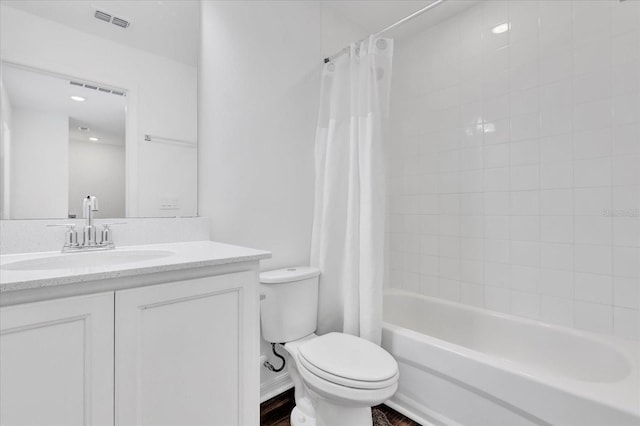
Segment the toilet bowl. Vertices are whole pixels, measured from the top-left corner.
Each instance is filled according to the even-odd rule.
[[[291,415],[291,425],[296,426],[368,426],[372,425],[371,407],[387,400],[395,393],[399,376],[397,363],[390,354],[380,347],[364,339],[347,334],[334,332],[319,336],[315,334],[317,309],[318,270],[310,267],[300,267],[267,272],[260,275],[264,299],[261,303],[261,316],[262,330],[265,340],[282,343],[287,353],[286,363],[289,374],[294,384],[296,405]]]

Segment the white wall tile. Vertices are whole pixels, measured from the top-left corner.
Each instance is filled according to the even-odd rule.
[[[543,163],[547,163],[565,161],[570,161],[573,157],[573,145],[571,135],[564,134],[566,135],[558,135],[545,137],[540,139],[540,161]]]
[[[521,316],[534,319],[539,319],[541,310],[540,296],[538,294],[521,292],[519,291],[512,291],[511,296],[511,313]]]
[[[541,296],[541,319],[546,322],[559,325],[572,327],[574,323],[573,319],[574,315],[573,308],[573,302],[571,299],[546,296]]]
[[[561,162],[557,162],[542,164],[540,166],[540,189],[569,188],[573,187],[574,177],[574,162],[563,161]]]
[[[484,147],[483,156],[484,154],[484,168],[492,168],[505,167],[509,165],[510,152],[509,150],[510,144],[500,144],[498,145],[488,145]]]
[[[612,154],[615,156],[632,154],[636,155],[640,155],[640,144],[638,141],[638,135],[640,135],[640,124],[632,124],[628,125],[617,126],[613,128],[613,139]],[[640,83],[640,67],[636,78]]]
[[[575,270],[581,272],[586,272],[596,274],[611,275],[613,262],[611,248],[610,246],[584,245],[576,244],[575,249]]]
[[[577,301],[574,302],[574,319],[576,328],[600,333],[611,334],[613,330],[613,308],[610,306],[599,304]]]
[[[627,339],[640,340],[640,310],[616,307],[614,309],[614,334],[619,337]]]
[[[575,244],[612,245],[612,218],[601,216],[576,216],[574,224],[575,228]]]
[[[578,188],[574,189],[574,211],[576,215],[602,216],[604,211],[611,209],[612,203],[612,191],[611,187],[602,187],[600,188]]]
[[[636,185],[640,184],[640,155],[628,155],[626,156],[616,156],[612,158],[613,176],[613,185]]]
[[[574,294],[574,276],[573,271],[548,269],[544,268],[540,270],[540,276],[539,289],[541,294],[555,297],[568,298],[572,299]]]
[[[576,160],[574,163],[574,179],[576,187],[583,187],[606,186],[611,185],[612,179],[611,159],[608,157],[604,157],[600,158],[583,160]]]
[[[550,243],[543,243],[541,245],[541,267],[546,268],[560,270],[573,270],[574,266],[574,262],[573,258],[574,254],[574,246],[570,244]]]
[[[540,211],[540,192],[536,190],[537,191],[518,191],[510,192],[510,209],[511,215],[537,215]]]
[[[563,243],[573,243],[574,239],[574,218],[571,216],[540,216],[541,231],[540,238],[542,242]]]
[[[636,278],[640,277],[640,249],[636,247],[619,247],[617,246],[613,248],[613,272],[615,276],[621,277]]]
[[[573,155],[575,159],[584,159],[591,158],[606,157],[611,155],[612,146],[611,129],[609,128],[602,128],[604,129],[599,129],[574,133],[574,142]]]
[[[614,97],[612,102],[613,106],[612,116],[612,121],[614,125],[620,125],[640,122],[640,94],[636,93],[632,93]]]
[[[484,287],[485,286],[471,283],[463,282],[462,281],[461,286],[460,301],[465,304],[478,307],[484,307]]]
[[[640,309],[640,280],[632,278],[614,277],[614,305],[617,306],[635,309]]]
[[[552,189],[550,190],[540,190],[540,213],[543,215],[573,215],[573,191],[570,189]]]
[[[486,169],[484,171],[484,191],[508,191],[509,189],[510,176],[509,173],[509,168],[505,167],[500,168]]]
[[[613,220],[613,244],[617,246],[623,246],[640,247],[640,217],[615,217]]]
[[[538,292],[539,288],[540,274],[540,269],[536,267],[526,266],[521,266],[511,265],[511,276],[510,285],[512,289],[528,292]]]
[[[582,273],[575,273],[575,299],[587,302],[606,304],[612,304],[613,298],[613,281],[611,275],[601,275]]]
[[[504,288],[497,287],[491,286],[485,286],[485,307],[489,309],[498,311],[503,312],[509,312],[510,308],[510,299],[509,290]]]
[[[640,142],[640,2],[599,0],[484,1],[434,28],[397,41],[394,73],[399,76],[392,90],[392,143],[390,157],[388,244],[392,284],[442,298],[563,325],[640,340],[637,323],[640,304]],[[497,36],[490,31],[495,25],[511,22],[510,31]]]
[[[510,170],[510,190],[532,190],[540,188],[539,165],[526,165],[524,166],[513,166]]]
[[[510,219],[510,237],[512,240],[531,241],[537,241],[540,237],[540,216],[512,216]]]
[[[539,242],[523,241],[511,241],[510,261],[512,265],[529,266],[533,266],[538,267],[540,264],[540,246]]]
[[[579,104],[574,106],[573,113],[573,127],[576,132],[603,128],[611,125],[612,119],[612,101],[609,99],[603,99]]]
[[[532,140],[528,140],[511,144],[510,163],[513,166],[539,163],[539,142],[536,138]]]

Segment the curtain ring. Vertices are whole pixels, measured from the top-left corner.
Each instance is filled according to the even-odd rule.
[[[383,50],[386,49],[387,45],[387,41],[386,40],[381,38],[376,41],[376,45],[379,49]]]

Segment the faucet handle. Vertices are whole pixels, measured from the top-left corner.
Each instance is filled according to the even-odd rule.
[[[106,223],[102,224],[103,228],[101,232],[101,239],[100,244],[102,245],[113,246],[112,236],[110,227],[113,226],[124,225],[127,223],[125,222],[115,222],[113,223]]]
[[[65,240],[64,247],[77,247],[78,245],[77,237],[76,224],[51,224],[46,227],[67,227],[68,229],[65,235]]]

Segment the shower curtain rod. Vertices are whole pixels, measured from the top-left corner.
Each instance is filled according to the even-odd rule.
[[[394,23],[371,35],[375,37],[381,35],[386,32],[411,20],[414,18],[419,16],[442,3],[447,0],[436,0],[429,4],[423,8],[418,10]],[[324,63],[327,63],[348,52],[349,48],[350,47],[346,47],[338,52],[328,57],[324,58]],[[363,39],[358,41],[365,40]]]

